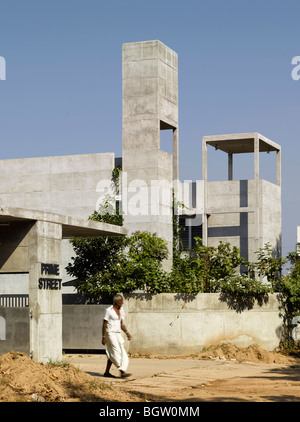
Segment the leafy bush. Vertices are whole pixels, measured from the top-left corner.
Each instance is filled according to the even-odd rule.
[[[137,231],[130,236],[102,236],[94,238],[79,238],[70,240],[76,255],[66,268],[68,274],[77,278],[76,287],[79,293],[91,299],[96,299],[119,292],[129,293],[139,289],[151,293],[156,293],[168,290],[168,277],[162,266],[162,261],[168,257],[168,250],[165,242],[155,234]],[[102,222],[119,225],[123,225],[123,218],[118,209],[114,210],[112,198],[107,196],[100,208],[91,215],[90,219]]]
[[[283,257],[274,256],[270,243],[266,243],[264,247],[259,249],[256,253],[258,257],[258,262],[255,263],[254,266],[258,271],[259,276],[266,277],[268,281],[272,284],[272,287],[275,287],[281,276],[281,272],[283,267],[287,260],[282,258]]]
[[[218,281],[234,275],[240,265],[245,264],[245,260],[240,257],[240,252],[238,248],[232,246],[228,243],[219,242],[218,247],[213,247],[203,246],[200,238],[195,238],[196,243],[194,248],[186,254],[175,251],[173,259],[173,267],[170,276],[170,288],[175,292],[189,293],[208,292],[214,292],[219,291],[219,283]]]

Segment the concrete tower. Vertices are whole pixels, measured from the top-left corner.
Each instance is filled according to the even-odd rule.
[[[122,123],[122,167],[123,173],[122,202],[125,224],[130,233],[136,230],[146,230],[161,237],[167,242],[169,250],[169,261],[165,264],[166,269],[170,268],[172,256],[172,180],[178,180],[178,57],[176,53],[158,40],[123,44],[122,55],[123,110]],[[161,150],[160,139],[161,130],[171,130],[173,137],[173,155]]]

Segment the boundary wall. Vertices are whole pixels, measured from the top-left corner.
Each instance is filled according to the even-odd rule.
[[[215,342],[227,340],[241,347],[245,347],[251,344],[256,343],[266,350],[272,351],[279,345],[283,330],[283,321],[280,315],[280,303],[276,294],[271,294],[267,303],[260,305],[256,302],[251,309],[240,312],[229,308],[228,303],[221,301],[220,293],[200,293],[188,301],[184,300],[184,295],[174,294],[143,295],[139,294],[126,296],[124,307],[127,317],[126,325],[133,337],[129,346],[130,352],[150,352],[156,354],[177,354],[197,352]]]
[[[251,309],[238,312],[230,308],[227,303],[220,300],[221,296],[217,293],[201,293],[192,297],[186,302],[184,295],[176,294],[165,294],[149,295],[140,293],[125,295],[124,308],[126,315],[126,325],[132,336],[132,340],[126,343],[127,351],[167,355],[176,355],[201,351],[205,347],[217,342],[227,340],[241,347],[256,343],[266,350],[272,351],[279,345],[283,330],[283,321],[280,315],[280,303],[276,294],[271,294],[267,303],[260,305],[255,303]],[[62,348],[66,350],[103,350],[102,339],[102,324],[105,311],[109,304],[99,305],[62,305]],[[12,308],[0,307],[0,316],[6,320],[5,331],[3,326],[1,332],[5,332],[5,338],[0,339],[0,355],[12,350],[29,353],[29,308]]]
[[[230,309],[227,303],[220,300],[220,293],[204,293],[196,295],[187,302],[181,294],[168,294],[146,295],[141,293],[125,295],[124,308],[126,315],[126,325],[132,336],[131,342],[126,341],[126,347],[131,352],[137,352],[174,355],[201,351],[206,346],[218,341],[227,340],[241,347],[256,343],[267,350],[273,350],[279,345],[283,329],[283,321],[280,315],[280,304],[276,294],[271,294],[267,303],[260,305],[255,303],[251,309],[240,312]],[[102,323],[105,310],[109,305],[63,305],[63,349],[105,349],[101,343]]]

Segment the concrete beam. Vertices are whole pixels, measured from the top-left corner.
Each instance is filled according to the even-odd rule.
[[[259,152],[281,151],[280,145],[270,140],[264,136],[256,132],[252,133],[246,133],[232,134],[220,135],[204,136],[203,141],[214,148],[219,149],[227,153],[253,153],[255,148],[254,147],[254,141],[257,137],[259,140]]]
[[[118,226],[106,223],[100,222],[63,215],[57,214],[34,210],[29,210],[20,208],[4,207],[0,207],[0,224],[9,224],[10,221],[41,221],[59,224],[62,226],[62,238],[83,237],[90,237],[112,235],[126,235],[129,231],[124,227]]]

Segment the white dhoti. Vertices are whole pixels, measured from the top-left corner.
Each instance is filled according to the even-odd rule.
[[[106,353],[111,362],[116,366],[118,370],[126,372],[129,362],[128,356],[124,347],[125,342],[120,332],[106,332]]]

